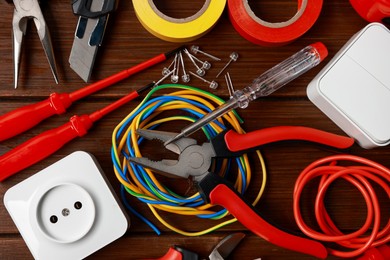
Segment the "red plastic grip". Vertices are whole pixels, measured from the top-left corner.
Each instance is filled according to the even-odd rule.
[[[276,127],[273,127],[261,129],[244,134],[239,134],[232,130],[228,131],[225,135],[225,142],[229,150],[233,152],[241,151],[274,142],[290,140],[297,140],[308,141],[317,143],[341,149],[346,149],[353,145],[354,139],[349,137],[338,135],[331,133],[308,127],[294,126],[280,126]]]
[[[367,250],[361,257],[357,258],[357,260],[386,260],[390,259],[390,245],[385,244],[378,247],[374,247]]]
[[[172,247],[171,247],[165,255],[159,258],[153,259],[156,260],[183,260],[182,253],[176,250]],[[151,259],[143,259],[146,260],[153,260]]]
[[[386,0],[350,0],[350,2],[353,7],[360,16],[369,22],[383,22],[383,19],[389,18],[390,16],[390,1]]]
[[[17,135],[31,128],[50,116],[57,114],[61,114],[65,112],[68,107],[72,104],[68,94],[62,94],[52,93],[49,98],[43,101],[34,104],[28,105],[12,111],[0,116],[0,141],[2,141]]]
[[[327,249],[321,243],[305,238],[292,235],[276,228],[261,218],[257,213],[253,211],[251,207],[244,202],[241,197],[224,184],[218,184],[209,195],[210,202],[213,204],[222,206],[228,210],[238,221],[255,234],[275,245],[291,250],[314,256],[323,259],[327,258]]]
[[[1,181],[22,170],[34,164],[47,157],[59,149],[65,144],[76,137],[85,135],[89,129],[93,124],[88,115],[84,115],[82,116],[73,116],[69,122],[57,128],[49,130],[39,135],[20,145],[4,155],[0,156],[0,181]]]

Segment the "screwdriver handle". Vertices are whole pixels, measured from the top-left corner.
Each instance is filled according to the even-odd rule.
[[[37,103],[28,105],[9,112],[5,114],[0,116],[0,141],[3,141],[7,139],[17,135],[31,128],[50,116],[57,114],[61,114],[65,112],[68,107],[72,104],[72,100],[70,99],[69,94],[63,93],[65,94],[52,93],[47,99]]]
[[[49,130],[27,141],[0,157],[0,182],[21,170],[22,170],[36,163],[52,154],[74,138],[84,136],[88,131],[92,127],[93,123],[88,114],[81,116],[72,116],[69,122],[57,128]]]

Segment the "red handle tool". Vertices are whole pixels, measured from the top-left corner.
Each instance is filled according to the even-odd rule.
[[[100,110],[97,111],[89,115],[75,116],[71,117],[69,122],[57,128],[49,130],[36,136],[1,156],[0,157],[0,182],[21,170],[22,170],[36,163],[52,154],[74,138],[84,136],[96,121],[129,101],[138,97],[140,93],[155,85],[152,83],[138,90],[133,92]]]
[[[199,258],[198,254],[177,246],[172,246],[174,247],[170,247],[167,253],[161,257],[160,258],[150,259],[142,259],[145,260],[195,260],[199,259]]]
[[[326,258],[328,253],[326,247],[319,242],[306,238],[290,234],[275,227],[263,219],[260,213],[246,201],[240,194],[236,192],[233,186],[219,175],[212,173],[208,173],[198,184],[199,189],[204,199],[212,204],[219,205],[227,209],[237,220],[254,233],[273,244],[288,249],[317,257],[322,259]],[[280,141],[293,140],[299,140],[313,142],[341,149],[345,149],[351,147],[354,142],[353,138],[338,135],[312,128],[296,126],[280,126],[262,129],[244,134],[239,134],[232,130],[228,131],[222,136],[224,140],[219,139],[211,140],[214,149],[217,156],[231,156],[236,153],[242,153],[246,152],[250,149],[263,145]]]
[[[252,149],[262,145],[280,141],[297,140],[308,141],[342,149],[350,148],[354,143],[354,139],[307,127],[293,126],[278,126],[259,130],[244,134],[239,134],[231,130],[219,134],[206,143],[199,145],[191,138],[185,138],[175,141],[179,149],[179,159],[175,164],[151,160],[147,158],[130,157],[129,161],[139,164],[147,168],[177,176],[186,177],[190,175],[194,177],[200,194],[206,202],[224,207],[244,225],[255,234],[276,245],[284,248],[311,255],[320,258],[326,258],[328,253],[326,247],[319,242],[306,238],[287,233],[267,222],[256,209],[243,198],[227,180],[209,170],[212,163],[211,157],[219,158],[228,157],[235,157],[247,152]],[[164,141],[172,137],[172,133],[160,131],[138,129],[136,134],[151,140],[156,139]]]
[[[356,259],[359,260],[383,260],[390,259],[390,244],[383,244],[383,245],[376,247],[371,248],[366,251],[363,255]]]
[[[257,130],[244,134],[239,134],[232,130],[228,131],[224,136],[225,142],[228,149],[233,152],[244,151],[259,146],[280,141],[291,140],[299,140],[313,142],[341,149],[347,148],[353,145],[354,139],[352,138],[335,134],[312,128],[300,126],[278,126],[276,127],[266,128]]]
[[[52,93],[49,98],[38,103],[25,106],[9,112],[1,116],[0,117],[0,141],[2,141],[17,135],[31,128],[47,118],[56,114],[63,114],[72,103],[93,93],[103,89],[128,77],[165,60],[177,52],[182,47],[172,51],[158,55],[146,61],[101,80],[75,91],[71,93]]]
[[[213,173],[209,173],[197,184],[201,195],[208,202],[214,205],[220,205],[226,209],[242,224],[252,232],[258,236],[275,245],[291,250],[314,256],[318,258],[325,259],[327,256],[327,248],[319,242],[306,238],[290,234],[275,227],[262,218],[261,214],[252,206],[239,194],[235,190],[233,186],[224,179],[218,175]]]
[[[184,260],[181,252],[177,251],[175,248],[171,247],[165,255],[160,258],[154,259],[157,260]]]

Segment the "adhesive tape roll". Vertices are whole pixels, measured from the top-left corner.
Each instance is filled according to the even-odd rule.
[[[152,0],[133,0],[133,4],[137,17],[143,26],[152,34],[161,39],[172,42],[188,42],[196,39],[207,33],[216,23],[219,19],[226,5],[226,0],[207,0],[201,9],[195,14],[189,17],[180,19],[169,17],[159,11],[156,7]]]
[[[234,27],[241,36],[254,43],[265,46],[281,46],[289,43],[301,36],[311,28],[318,18],[322,8],[323,0],[298,0],[298,11],[292,18],[284,22],[272,23],[263,20],[256,16],[250,7],[247,0],[228,0],[228,7],[230,20]]]

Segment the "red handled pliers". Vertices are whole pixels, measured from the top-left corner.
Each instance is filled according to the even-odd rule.
[[[234,233],[227,236],[220,241],[213,249],[208,258],[210,260],[222,260],[227,258],[240,242],[245,236],[245,234],[238,232],[239,233]],[[153,260],[196,260],[201,259],[197,253],[188,250],[178,246],[174,246],[169,248],[168,252],[163,256],[159,258]]]
[[[257,130],[246,134],[239,134],[231,130],[223,132],[208,142],[198,145],[196,140],[191,138],[181,138],[165,147],[179,155],[178,160],[170,160],[152,161],[144,157],[130,157],[130,161],[156,171],[186,178],[192,175],[203,199],[212,204],[223,206],[245,226],[255,234],[276,245],[284,248],[318,257],[323,259],[327,257],[327,251],[324,245],[316,241],[284,232],[265,221],[252,205],[246,202],[244,198],[235,190],[232,184],[217,174],[210,171],[213,158],[239,156],[251,149],[262,145],[285,140],[299,140],[313,142],[341,149],[345,149],[353,145],[354,139],[311,128],[295,126],[280,126]],[[173,133],[140,129],[136,132],[141,136],[151,140],[156,139],[164,142],[177,135]]]

